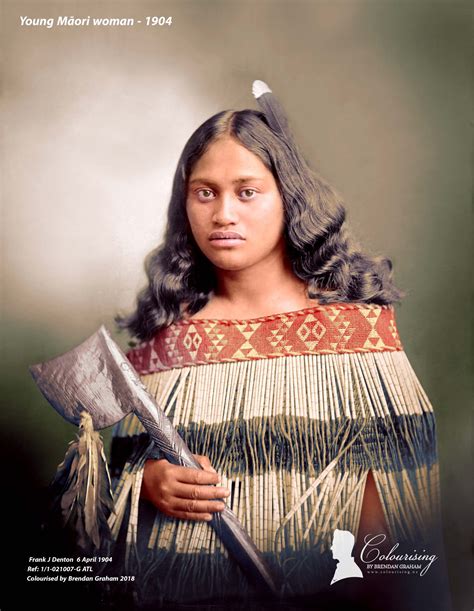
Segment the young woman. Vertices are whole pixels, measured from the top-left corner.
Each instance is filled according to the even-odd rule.
[[[116,538],[121,527],[129,565],[136,557],[140,603],[251,599],[255,594],[207,522],[228,503],[269,562],[281,572],[283,597],[313,596],[329,587],[336,565],[330,550],[335,529],[352,532],[356,540],[355,554],[360,558],[369,537],[377,534],[379,553],[395,544],[422,547],[433,543],[439,517],[438,470],[433,410],[403,351],[397,331],[392,304],[402,296],[392,282],[390,260],[366,255],[353,245],[346,231],[344,204],[331,186],[309,169],[293,142],[271,127],[264,113],[247,110],[219,112],[198,128],[184,148],[175,175],[164,242],[147,259],[148,285],[138,297],[136,312],[118,322],[142,343],[127,354],[152,394],[163,407],[203,467],[202,471],[173,465],[149,447],[148,437],[133,415],[114,429],[112,464],[118,510],[113,526]]]

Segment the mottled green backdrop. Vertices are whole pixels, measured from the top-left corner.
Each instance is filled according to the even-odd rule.
[[[163,2],[2,1],[3,70],[2,214],[2,435],[4,483],[14,521],[6,524],[12,531],[34,519],[38,492],[48,483],[75,432],[42,399],[29,376],[27,365],[55,356],[82,341],[103,322],[113,329],[114,313],[131,309],[137,289],[143,284],[142,258],[160,238],[175,165],[186,138],[205,118],[224,108],[255,107],[249,88],[256,77],[268,81],[286,107],[297,138],[307,158],[343,195],[355,235],[371,252],[387,254],[394,262],[396,282],[408,294],[397,312],[402,343],[437,412],[445,539],[455,610],[472,608],[469,591],[472,568],[468,537],[472,513],[469,406],[472,389],[471,297],[472,253],[470,233],[472,184],[470,131],[472,115],[470,12],[467,2],[394,1],[203,0]],[[172,27],[21,27],[20,16],[55,18],[59,15],[127,17],[144,20],[147,15],[172,15]],[[124,347],[127,337],[117,336]]]

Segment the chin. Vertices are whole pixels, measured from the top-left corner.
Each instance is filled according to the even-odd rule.
[[[209,259],[209,260],[213,266],[220,270],[225,271],[241,271],[251,266],[252,264],[251,262],[239,260],[238,258],[230,257],[214,257]]]
[[[232,272],[236,272],[245,270],[245,269],[250,266],[247,265],[231,264],[214,263],[213,265],[219,270],[223,271]]]

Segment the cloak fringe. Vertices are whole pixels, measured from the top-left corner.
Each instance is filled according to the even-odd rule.
[[[329,550],[333,531],[337,528],[357,534],[367,471],[372,470],[392,540],[424,540],[439,521],[439,484],[435,423],[432,407],[403,351],[376,352],[308,355],[183,367],[142,376],[143,381],[176,426],[193,453],[207,455],[231,493],[228,503],[261,551],[282,568],[285,575],[284,591],[293,594],[304,593],[310,574],[313,590],[318,572],[324,586],[328,567],[335,570]],[[141,561],[143,594],[153,581],[154,597],[158,587],[163,600],[178,596],[179,600],[195,599],[207,593],[228,595],[235,586],[237,595],[252,593],[209,524],[170,519],[157,511],[140,553],[138,547],[139,496],[144,462],[154,452],[137,417],[130,415],[115,427],[114,444],[127,437],[143,436],[144,441],[128,459],[114,490],[115,513],[108,520],[115,543],[124,526],[126,568]],[[309,560],[315,553],[320,565]]]

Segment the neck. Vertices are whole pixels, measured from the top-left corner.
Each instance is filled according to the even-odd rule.
[[[294,274],[290,262],[285,259],[275,266],[275,261],[264,261],[258,266],[258,270],[253,268],[240,271],[227,271],[217,270],[217,288],[212,299],[214,307],[224,308],[230,315],[242,318],[248,318],[301,309],[311,305],[307,295],[305,283]]]

